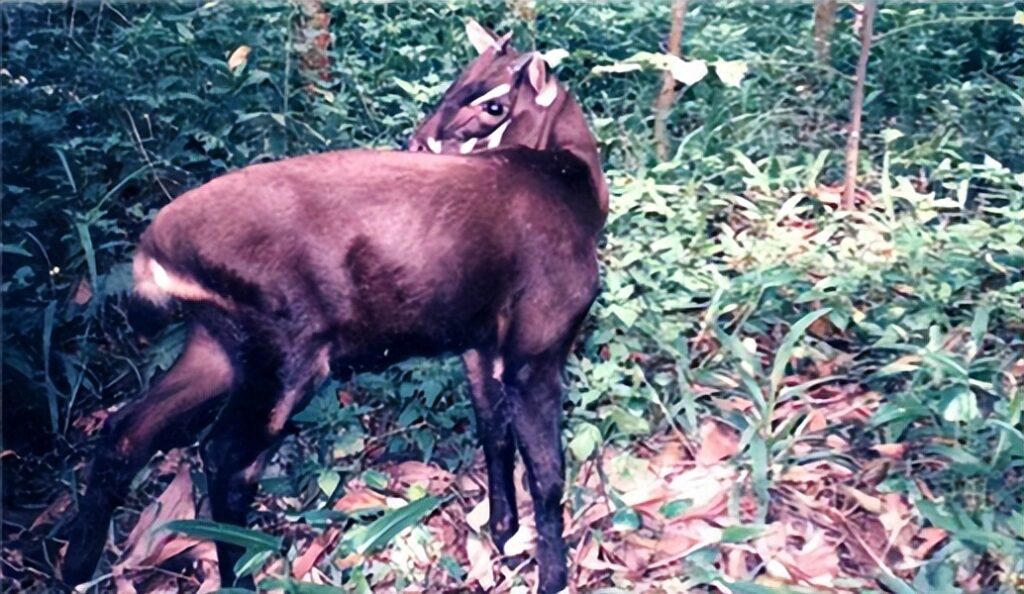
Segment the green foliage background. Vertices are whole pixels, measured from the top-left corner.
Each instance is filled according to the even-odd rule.
[[[19,455],[4,459],[4,508],[31,508],[72,484],[82,445],[72,422],[90,411],[129,399],[172,362],[182,337],[177,325],[143,349],[126,323],[122,306],[131,281],[128,263],[134,240],[157,210],[176,195],[233,168],[290,155],[354,147],[398,147],[471,55],[460,25],[470,15],[500,31],[514,30],[519,47],[569,51],[557,73],[583,103],[600,143],[614,195],[603,250],[605,288],[569,370],[567,441],[580,459],[607,443],[631,443],[673,428],[695,436],[699,419],[713,416],[740,430],[745,448],[734,463],[753,468],[766,511],[775,468],[802,462],[790,447],[797,422],[768,427],[759,420],[809,387],[785,390],[741,342],[752,337],[771,363],[788,328],[806,314],[824,308],[837,336],[809,336],[780,351],[811,363],[852,355],[838,380],[879,392],[883,403],[867,425],[831,428],[856,446],[841,462],[856,470],[875,442],[906,442],[912,452],[882,478],[886,489],[911,494],[928,520],[958,535],[935,560],[916,573],[914,588],[935,592],[956,565],[992,572],[992,586],[1022,570],[1024,441],[1021,429],[1022,294],[1024,50],[1012,3],[882,4],[869,68],[861,170],[875,206],[837,215],[819,190],[838,181],[853,67],[858,49],[850,6],[840,9],[830,65],[815,63],[809,4],[697,2],[687,15],[684,48],[687,58],[746,61],[750,72],[739,88],[727,87],[712,75],[683,92],[669,119],[674,157],[661,164],[653,155],[650,106],[661,81],[652,71],[596,75],[590,69],[658,48],[668,28],[668,4],[537,2],[535,19],[524,2],[473,7],[459,2],[364,3],[326,2],[334,37],[329,82],[310,77],[299,65],[298,7],[288,2],[214,2],[3,4],[3,393],[5,446]],[[331,381],[301,420],[304,430],[290,470],[265,481],[267,491],[297,495],[312,510],[330,498],[317,485],[361,472],[367,446],[461,468],[474,456],[471,418],[457,364],[417,361],[341,386]],[[750,413],[717,409],[708,391],[754,400]],[[231,52],[242,44],[253,47],[246,67],[232,73],[225,63]],[[339,388],[356,393],[356,406],[334,406]],[[942,497],[938,506],[921,498],[917,480]],[[796,238],[786,223],[795,217],[811,231]],[[712,350],[697,349],[707,336],[716,337]]]

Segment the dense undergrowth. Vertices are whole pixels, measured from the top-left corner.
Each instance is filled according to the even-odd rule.
[[[76,485],[90,437],[109,408],[129,398],[172,362],[183,333],[174,325],[146,346],[130,330],[123,310],[133,241],[158,208],[186,189],[247,163],[355,146],[398,147],[472,52],[460,31],[466,16],[515,32],[519,47],[568,50],[557,72],[583,103],[602,146],[613,203],[602,250],[604,286],[568,369],[566,439],[571,455],[569,506],[574,580],[582,590],[675,592],[726,584],[735,592],[803,591],[1012,592],[1024,581],[1024,391],[1024,247],[1024,46],[1012,3],[882,4],[868,76],[857,210],[837,209],[851,74],[858,49],[853,6],[841,6],[828,64],[815,61],[810,5],[730,2],[693,4],[686,19],[684,54],[691,59],[745,61],[748,71],[737,88],[711,76],[682,91],[669,119],[673,157],[660,163],[651,144],[651,103],[661,81],[652,71],[594,72],[658,47],[667,28],[667,5],[510,2],[484,9],[453,3],[326,3],[334,39],[326,69],[310,73],[298,4],[215,2],[18,4],[3,5],[3,450],[4,573],[26,588],[42,588],[37,564],[23,571],[19,543],[45,534]],[[255,524],[287,543],[248,534],[249,570],[379,591],[487,586],[516,592],[531,582],[528,564],[504,570],[481,540],[479,469],[470,409],[457,363],[416,361],[346,383],[327,382],[265,480]],[[173,455],[153,466],[115,522],[114,541],[136,553],[140,537],[124,538],[172,474],[181,496],[202,473],[181,471]],[[191,543],[183,556],[194,568],[177,577],[144,569],[158,554],[97,582],[98,590],[171,580],[188,590],[201,584],[210,549]],[[246,62],[229,69],[228,59],[242,44],[252,47]]]

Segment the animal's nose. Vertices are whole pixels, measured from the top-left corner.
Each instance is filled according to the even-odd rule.
[[[428,149],[426,146],[415,138],[411,138],[408,144],[408,150],[412,152],[422,152]]]

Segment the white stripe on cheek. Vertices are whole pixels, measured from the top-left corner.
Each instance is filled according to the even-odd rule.
[[[440,154],[442,150],[442,142],[437,140],[433,137],[428,137],[426,142],[429,149],[434,153]]]
[[[460,154],[467,154],[471,152],[475,146],[478,139],[476,138],[471,138],[466,141],[460,146]]]
[[[510,124],[510,120],[507,120],[493,131],[487,138],[487,147],[492,149],[497,148],[500,144],[504,133],[506,129]]]
[[[511,90],[510,84],[501,84],[475,99],[469,105],[475,106],[480,105],[486,102],[508,94]]]

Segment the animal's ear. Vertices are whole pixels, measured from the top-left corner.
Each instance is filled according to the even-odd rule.
[[[551,105],[557,97],[558,91],[557,83],[553,77],[549,76],[548,71],[547,64],[541,55],[537,52],[531,52],[525,64],[527,78],[536,95],[535,103],[543,107],[547,107]]]
[[[504,52],[511,38],[511,31],[499,38],[491,31],[481,25],[474,19],[469,19],[466,24],[465,30],[468,38],[473,47],[477,50],[478,54],[482,54],[489,49],[495,49],[499,54]]]

